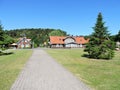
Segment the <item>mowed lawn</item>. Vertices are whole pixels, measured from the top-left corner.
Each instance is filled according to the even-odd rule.
[[[8,55],[6,55],[0,56],[0,90],[10,90],[11,85],[12,85],[20,72],[23,68],[27,60],[28,60],[32,53],[32,50],[13,50],[14,54]]]
[[[81,56],[84,54],[83,49],[48,49],[47,52],[61,64],[76,75],[77,77],[88,85],[94,90],[120,90],[120,51],[116,51],[115,53],[115,57],[111,60],[101,60],[89,59]]]

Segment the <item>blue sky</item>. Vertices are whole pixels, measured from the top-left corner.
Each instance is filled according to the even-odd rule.
[[[4,29],[10,30],[11,29],[31,28],[48,28],[61,29],[65,31],[69,34],[74,35],[88,35],[92,33],[93,31],[92,27],[95,25],[97,16],[99,12],[102,12],[103,18],[104,23],[105,21],[105,26],[109,27],[108,28],[108,30],[112,35],[117,34],[120,29],[120,0],[0,0],[0,19]]]

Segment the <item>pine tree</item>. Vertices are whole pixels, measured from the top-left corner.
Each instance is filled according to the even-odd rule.
[[[4,39],[4,33],[2,25],[0,23],[0,48],[2,46]]]
[[[100,12],[98,15],[97,21],[95,25],[95,27],[93,27],[94,32],[92,34],[88,44],[87,44],[85,49],[84,51],[88,52],[90,58],[101,59],[111,59],[114,55],[114,54],[113,50],[115,45],[114,46],[114,42],[113,42],[109,39],[109,35],[110,35],[107,30],[107,27],[104,26],[105,23],[103,21],[102,15]]]
[[[13,38],[6,34],[4,30],[3,29],[2,24],[0,24],[0,48],[5,49],[3,48],[7,48],[5,47],[14,42]]]

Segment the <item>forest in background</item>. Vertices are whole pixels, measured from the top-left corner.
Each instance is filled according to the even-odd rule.
[[[26,37],[31,39],[33,42],[34,40],[34,42],[37,46],[42,45],[46,42],[47,44],[49,41],[49,36],[69,36],[71,35],[67,33],[67,32],[60,29],[56,29],[42,28],[28,28],[24,29],[17,29],[9,30],[5,30],[5,33],[14,39],[15,42],[17,42],[18,38],[22,37]],[[120,30],[119,30],[117,35],[110,35],[110,37],[109,37],[112,41],[117,42],[115,41],[120,41]],[[87,39],[88,38],[90,38],[90,35],[85,35],[84,37]]]
[[[33,42],[34,42],[36,46],[43,46],[44,43],[48,44],[49,40],[49,35],[54,35],[65,36],[68,34],[64,31],[59,29],[54,29],[44,28],[46,29],[40,28],[31,28],[29,29],[19,29],[9,30],[5,30],[5,33],[11,37],[15,39],[16,43],[18,39],[18,38],[22,37],[26,37],[31,39],[32,41]]]

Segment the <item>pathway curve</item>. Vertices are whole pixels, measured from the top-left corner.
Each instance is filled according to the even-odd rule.
[[[10,90],[90,90],[86,85],[79,80],[71,73],[65,69],[59,64],[50,56],[43,50],[38,49],[34,49],[36,50],[33,50],[33,54],[32,55],[26,64],[24,68],[13,85],[12,86]]]

